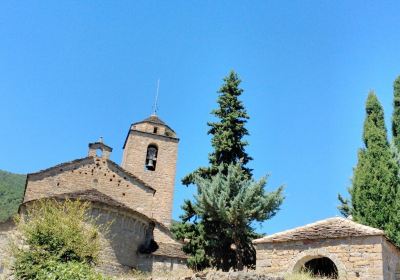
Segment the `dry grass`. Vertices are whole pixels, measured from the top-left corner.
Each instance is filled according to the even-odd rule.
[[[147,272],[137,271],[139,270],[133,270],[128,273],[121,275],[114,279],[119,280],[147,280],[151,279],[153,280],[162,279],[169,280],[182,279],[186,277],[190,277],[194,275],[196,273],[191,270],[187,268],[185,269],[176,269],[172,271],[166,270],[155,271],[151,273]]]
[[[133,270],[128,273],[119,276],[113,279],[118,280],[180,280],[185,278],[194,276],[196,274],[204,275],[208,273],[223,273],[217,270],[209,268],[200,272],[195,272],[189,269],[179,269],[172,271],[168,271],[170,270],[151,272],[153,273],[139,271],[137,270]],[[293,273],[285,275],[285,280],[329,280],[332,278],[320,277],[314,277],[311,273],[305,272],[299,273]]]
[[[311,274],[312,273],[306,272],[302,272],[300,273],[293,273],[285,275],[285,280],[310,280],[321,279],[325,279],[327,280],[332,278],[320,277],[316,277]]]

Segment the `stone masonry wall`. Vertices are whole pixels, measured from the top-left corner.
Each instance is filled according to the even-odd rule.
[[[339,279],[356,280],[384,280],[383,265],[383,237],[379,236],[372,236],[368,237],[363,237],[301,241],[269,243],[256,244],[257,260],[257,268],[258,272],[273,276],[283,276],[284,274],[298,270],[306,262],[317,257],[328,257],[334,262],[338,269],[339,275]]]
[[[100,235],[101,245],[98,265],[97,269],[102,272],[109,275],[118,275],[129,271],[133,268],[147,271],[185,269],[186,267],[185,261],[178,258],[163,257],[150,254],[139,254],[138,249],[145,241],[148,237],[149,224],[149,220],[143,218],[143,216],[135,214],[135,212],[119,208],[111,207],[105,204],[96,202],[91,204],[89,215],[95,218],[96,222],[100,227]],[[13,274],[10,269],[12,265],[12,260],[9,245],[12,236],[15,235],[15,227],[13,222],[9,221],[0,224],[0,279],[9,279],[8,276]],[[169,241],[174,242],[167,234],[162,232],[157,235],[164,235],[161,242]],[[24,213],[29,204],[25,204],[21,211]]]
[[[140,267],[138,268],[142,271],[151,272],[167,272],[175,270],[188,270],[187,266],[185,261],[177,258],[164,257],[151,255],[145,256],[142,255],[142,258],[140,262]]]
[[[118,170],[111,164],[102,158],[95,157],[89,158],[69,164],[65,166],[52,168],[46,171],[29,175],[24,201],[25,202],[60,194],[91,189],[96,189],[118,201],[123,203],[150,217],[153,215],[152,209],[153,205],[153,191],[145,187],[122,172]]]
[[[399,249],[397,248],[392,244],[388,241],[384,239],[383,244],[383,261],[384,279],[387,280],[396,280],[400,279],[400,256]]]
[[[99,225],[109,225],[107,229],[102,231],[101,237],[102,243],[100,254],[100,259],[99,268],[102,272],[113,275],[129,270],[133,267],[136,268],[141,266],[141,260],[138,253],[138,247],[144,243],[146,238],[146,232],[149,226],[148,221],[142,219],[134,214],[119,210],[99,204],[92,204],[91,215],[96,218]]]
[[[155,197],[155,201],[153,205],[154,213],[154,218],[169,227],[171,221],[173,198],[175,179],[177,155],[178,144],[178,140],[174,138],[153,134],[141,132],[142,131],[131,130],[126,143],[123,156],[122,167],[134,174],[151,186],[156,189]],[[148,171],[145,167],[147,148],[150,144],[155,144],[158,148],[157,162],[155,171]]]
[[[15,228],[14,223],[10,220],[7,221],[2,223],[0,223],[0,279],[10,279],[12,278],[8,276],[11,275],[11,271],[12,259],[10,249],[10,240],[11,236],[14,232]]]

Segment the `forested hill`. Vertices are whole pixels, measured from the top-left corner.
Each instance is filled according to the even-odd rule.
[[[16,213],[21,202],[23,198],[24,187],[25,185],[26,175],[19,174],[15,174],[1,170],[0,171],[0,222],[4,221]]]

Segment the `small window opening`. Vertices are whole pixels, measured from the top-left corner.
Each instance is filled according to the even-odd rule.
[[[157,127],[153,127],[153,133],[155,133],[156,134],[158,130],[158,128]]]
[[[323,258],[316,258],[309,261],[304,264],[303,269],[304,270],[309,272],[315,277],[322,277],[330,279],[338,279],[338,271],[336,266],[332,260],[326,257],[321,257]]]
[[[102,155],[103,151],[100,149],[96,149],[96,156],[98,157],[102,157]]]
[[[146,159],[145,166],[147,170],[154,171],[156,167],[157,157],[158,150],[156,146],[154,145],[149,145],[147,149]]]

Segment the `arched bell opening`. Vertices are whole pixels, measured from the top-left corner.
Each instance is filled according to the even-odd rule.
[[[150,144],[147,149],[146,157],[145,168],[148,170],[153,171],[156,169],[157,159],[158,149],[156,145],[152,144]]]
[[[331,258],[320,256],[322,257],[315,257],[311,259],[306,260],[308,259],[303,260],[303,264],[300,267],[300,271],[308,272],[309,273],[313,276],[319,278],[338,279],[338,269],[334,262],[330,259]]]

